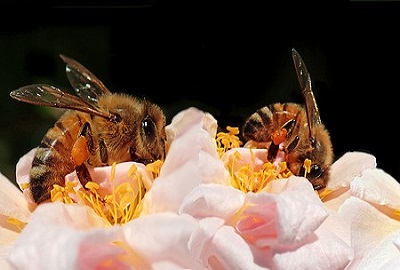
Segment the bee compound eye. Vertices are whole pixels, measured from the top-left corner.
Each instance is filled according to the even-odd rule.
[[[154,122],[150,116],[147,116],[143,119],[142,124],[142,129],[145,135],[150,138],[153,139],[154,135],[155,137],[156,130],[156,126]]]
[[[308,174],[308,178],[311,179],[316,179],[320,177],[322,175],[323,171],[320,165],[316,164],[312,164],[314,165],[311,165],[310,172]]]
[[[316,164],[312,164],[310,168],[310,172],[308,172],[305,177],[311,181],[318,179],[322,174],[323,172],[323,170],[320,165]],[[305,174],[305,169],[303,166],[300,170],[298,175],[300,176],[304,176]]]

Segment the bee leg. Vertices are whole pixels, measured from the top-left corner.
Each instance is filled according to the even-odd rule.
[[[83,187],[90,181],[91,181],[91,177],[89,172],[84,162],[87,161],[89,156],[89,152],[93,149],[93,142],[89,123],[86,122],[82,127],[80,131],[79,136],[76,140],[72,148],[71,153],[71,157],[75,165],[75,170],[80,181]]]
[[[279,149],[279,145],[278,144],[274,144],[272,141],[270,145],[268,148],[268,152],[267,157],[268,161],[273,162],[275,158],[277,155]]]
[[[294,140],[287,146],[287,151],[289,152],[293,151],[293,150],[298,144],[299,140],[299,136],[295,136]]]
[[[86,184],[91,181],[92,181],[91,176],[88,170],[86,165],[83,162],[82,164],[76,167],[75,170],[79,180],[82,186],[86,189]]]
[[[286,129],[285,128],[281,128],[277,130],[271,135],[272,142],[273,144],[278,145],[284,141],[288,133]]]

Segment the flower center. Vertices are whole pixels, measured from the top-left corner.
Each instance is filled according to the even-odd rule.
[[[111,182],[111,193],[100,195],[99,191],[100,185],[96,182],[88,182],[84,188],[78,186],[78,182],[66,182],[65,186],[55,185],[51,192],[51,199],[53,202],[58,201],[65,203],[76,203],[85,205],[90,207],[100,216],[106,220],[112,225],[119,224],[124,224],[137,217],[140,213],[142,206],[141,202],[147,190],[142,180],[142,175],[134,163],[127,172],[129,181],[117,184],[114,182],[116,166],[116,163],[113,163],[110,179],[105,179]],[[158,176],[162,164],[159,160],[146,165],[147,170],[153,174],[154,178]]]
[[[279,162],[277,165],[270,162],[264,163],[259,169],[255,169],[252,163],[246,163],[242,166],[237,164],[243,164],[241,156],[239,152],[235,152],[226,165],[231,176],[231,185],[236,188],[244,192],[257,192],[263,190],[270,181],[275,179],[286,178],[292,175],[291,171],[288,168],[286,162]],[[237,136],[240,130],[236,127],[227,126],[228,133],[220,132],[216,135],[217,150],[220,156],[220,157],[227,151],[233,148],[238,148],[243,144]],[[251,149],[249,149],[251,154],[251,161],[254,162],[255,158]]]
[[[238,166],[234,165],[240,162],[242,158],[239,152],[236,152],[227,165],[231,176],[231,185],[236,188],[244,192],[258,192],[264,189],[270,181],[277,179],[287,178],[292,175],[291,171],[287,167],[286,161],[281,162],[277,165],[267,162],[262,165],[260,169],[256,169],[250,164],[241,165],[238,170],[233,169]]]

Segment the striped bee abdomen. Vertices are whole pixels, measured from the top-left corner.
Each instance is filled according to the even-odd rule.
[[[50,192],[54,184],[63,185],[65,184],[65,176],[70,173],[75,169],[75,165],[71,158],[71,150],[82,126],[86,121],[82,116],[86,115],[75,111],[67,111],[55,124],[53,127],[48,130],[37,149],[32,163],[32,167],[30,173],[30,187],[33,198],[35,202],[39,203],[50,199]]]

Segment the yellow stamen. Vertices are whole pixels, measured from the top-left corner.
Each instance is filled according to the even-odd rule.
[[[85,187],[93,192],[98,189],[99,189],[99,185],[96,183],[91,181],[89,182],[85,185]]]
[[[161,168],[163,163],[161,160],[157,160],[156,162],[150,163],[146,165],[146,169],[153,174],[153,177],[156,178],[160,173]]]
[[[22,183],[20,184],[19,185],[19,186],[22,191],[28,188],[29,188],[29,183]]]
[[[147,189],[143,183],[143,176],[134,164],[130,167],[127,173],[130,181],[119,184],[115,184],[116,168],[116,162],[111,167],[111,173],[109,181],[111,185],[112,190],[110,194],[102,195],[99,194],[100,184],[91,181],[86,184],[84,188],[76,189],[78,182],[67,182],[64,187],[55,184],[50,194],[52,201],[60,201],[66,203],[77,203],[86,205],[90,207],[101,217],[108,221],[110,225],[120,224],[124,224],[138,216],[142,208],[142,200]],[[157,177],[163,162],[157,161],[153,164],[148,164],[147,167],[155,177]]]
[[[218,132],[216,136],[217,152],[218,152],[220,157],[227,151],[230,149],[239,147],[244,143],[242,143],[237,135],[239,134],[239,129],[236,127],[227,126],[226,128],[228,131],[228,133],[222,132]]]
[[[282,162],[277,166],[269,162],[264,163],[259,170],[255,170],[251,164],[247,164],[240,166],[238,170],[235,171],[236,164],[241,160],[241,156],[238,151],[233,154],[227,165],[229,171],[231,176],[231,185],[236,188],[244,192],[258,192],[265,188],[267,184],[271,181],[275,179],[286,178],[291,175],[291,173],[286,166],[286,162]],[[250,154],[253,159],[254,155]],[[251,148],[250,151],[252,153]]]
[[[230,158],[226,166],[231,176],[231,185],[236,188],[244,192],[258,192],[264,189],[271,180],[287,178],[293,175],[293,174],[288,167],[286,162],[284,160],[277,165],[267,162],[259,169],[255,170],[252,164],[246,164],[242,165],[238,168],[238,164],[242,164],[242,158],[239,152],[237,150]],[[216,140],[217,150],[221,158],[221,156],[228,150],[239,147],[243,144],[236,135],[240,134],[238,128],[227,126],[228,133],[221,132],[217,133]],[[310,173],[312,161],[309,159],[305,159],[304,164],[305,171],[304,178],[309,173]],[[251,163],[255,161],[254,153],[249,147]],[[324,193],[320,194],[320,196],[325,196],[330,193],[327,189]]]
[[[27,223],[24,222],[18,219],[12,217],[8,217],[7,220],[7,222],[13,225],[17,228],[18,232],[21,232],[23,228],[24,228]]]
[[[323,189],[319,191],[316,191],[318,196],[319,196],[322,201],[333,192],[333,190],[326,188]]]

